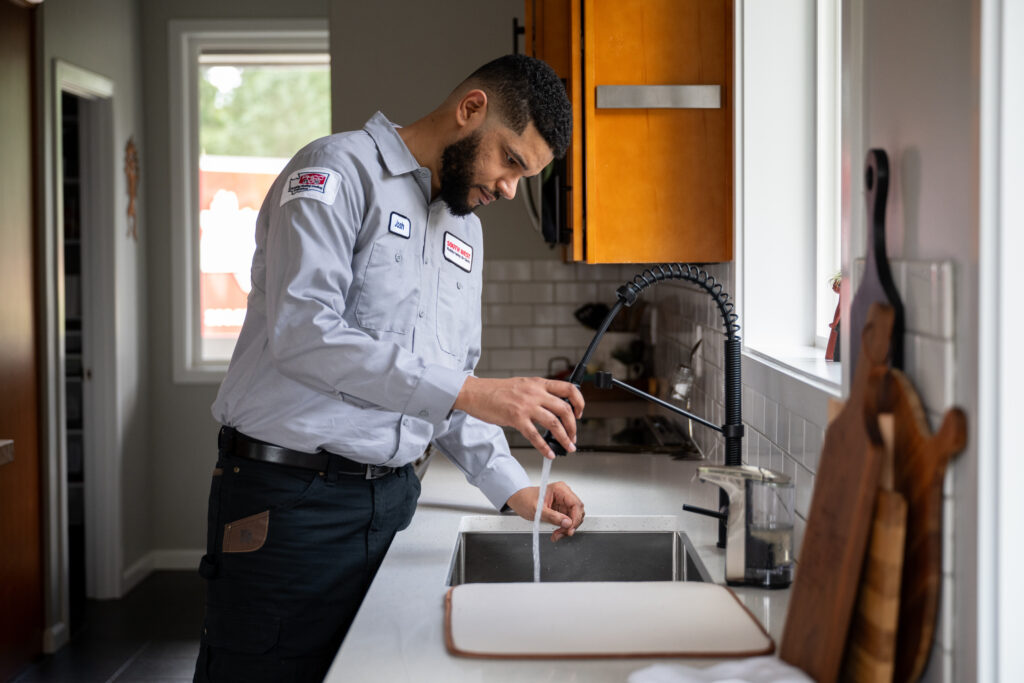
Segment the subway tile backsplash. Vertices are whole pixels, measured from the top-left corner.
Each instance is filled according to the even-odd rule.
[[[643,267],[611,265],[566,264],[556,260],[501,260],[489,259],[484,269],[482,355],[475,374],[482,377],[507,377],[521,375],[543,376],[564,369],[567,363],[574,365],[582,356],[594,332],[576,321],[574,313],[581,305],[592,302],[613,305],[616,299],[615,290]]]

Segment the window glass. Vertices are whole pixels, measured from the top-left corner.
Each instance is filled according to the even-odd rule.
[[[200,53],[197,84],[199,156],[198,161],[199,298],[198,317],[199,340],[198,358],[201,363],[229,360],[245,316],[257,214],[269,188],[290,157],[307,143],[330,133],[330,83],[328,56],[313,54],[230,54]]]

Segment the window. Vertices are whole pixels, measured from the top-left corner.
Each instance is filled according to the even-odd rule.
[[[318,22],[273,22],[269,23],[171,22],[171,102],[175,103],[172,121],[172,224],[174,228],[174,369],[177,382],[217,382],[222,378],[244,320],[257,214],[267,191],[290,157],[305,144],[330,133],[330,77],[326,29]]]
[[[824,351],[839,296],[831,290],[830,279],[840,271],[840,131],[839,18],[836,3],[789,0],[779,3],[743,2],[738,8],[737,190],[738,260],[737,276],[746,351],[782,364],[797,372],[836,386],[841,383],[841,365],[824,361]]]

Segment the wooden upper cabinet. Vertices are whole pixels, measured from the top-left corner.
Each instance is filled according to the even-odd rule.
[[[574,107],[574,141],[567,156],[566,213],[572,232],[571,259],[594,263],[721,262],[733,259],[732,36],[732,3],[727,0],[526,0],[527,51],[548,62],[565,79]]]

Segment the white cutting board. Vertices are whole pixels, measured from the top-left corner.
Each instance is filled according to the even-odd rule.
[[[449,652],[459,655],[512,658],[699,656],[704,657],[735,657],[771,654],[775,647],[773,640],[727,587],[699,582],[569,582],[565,583],[497,583],[463,584],[449,590],[446,600],[446,641]]]

